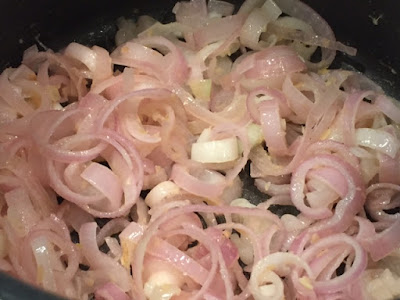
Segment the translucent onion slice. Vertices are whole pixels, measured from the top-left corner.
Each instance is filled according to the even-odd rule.
[[[356,130],[356,138],[357,144],[366,147],[376,150],[393,158],[395,157],[400,147],[400,143],[394,136],[389,133],[385,131],[381,130],[366,128],[361,128]]]
[[[203,163],[220,163],[232,161],[239,157],[239,153],[238,142],[236,137],[229,138],[220,140],[205,142],[196,143],[192,144],[191,155],[191,159]]]
[[[37,268],[37,279],[40,284],[47,290],[51,291],[56,292],[57,290],[54,274],[51,262],[52,258],[50,256],[52,253],[54,256],[54,253],[50,252],[48,240],[44,237],[38,237],[31,242],[31,246],[34,256],[36,260]]]

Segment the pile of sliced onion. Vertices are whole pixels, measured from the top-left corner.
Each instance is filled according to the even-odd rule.
[[[338,51],[355,56],[355,49],[338,42],[328,24],[312,9],[298,0],[246,0],[238,10],[230,3],[219,0],[189,0],[174,5],[175,21],[164,25],[149,16],[140,16],[137,21],[119,19],[115,51],[72,43],[60,52],[40,51],[34,46],[25,51],[21,66],[4,70],[0,77],[0,270],[31,284],[72,299],[136,300],[231,299],[377,299],[399,296],[400,198],[400,106],[377,85],[361,74],[348,71],[327,69]],[[320,62],[310,61],[316,50],[321,51]]]

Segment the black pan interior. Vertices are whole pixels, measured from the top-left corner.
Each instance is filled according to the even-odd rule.
[[[0,25],[2,29],[0,36],[0,71],[8,66],[16,66],[20,62],[22,52],[27,48],[39,40],[48,47],[58,51],[70,42],[75,41],[88,45],[96,44],[111,50],[114,45],[114,35],[117,29],[114,21],[120,16],[133,17],[143,14],[149,14],[162,21],[171,21],[173,17],[170,11],[176,0],[126,1],[93,0],[81,1],[73,0],[63,1],[40,0],[36,1],[22,0],[3,0],[0,4]],[[338,68],[354,69],[365,73],[383,87],[388,94],[396,98],[400,91],[400,56],[400,19],[398,15],[400,11],[400,0],[303,0],[320,13],[332,27],[339,40],[358,49],[358,55],[353,58],[339,53],[333,67]],[[230,0],[235,3],[241,3],[243,0]]]
[[[115,24],[116,19],[121,16],[133,18],[143,14],[148,14],[164,22],[173,20],[171,10],[176,0],[126,1],[115,1],[93,0],[81,1],[71,0],[65,1],[39,0],[35,1],[23,0],[1,0],[0,5],[0,71],[11,66],[16,66],[20,63],[23,51],[28,47],[39,42],[56,51],[61,49],[71,42],[75,41],[89,46],[95,44],[112,51],[114,45],[114,38],[117,28]],[[337,68],[343,68],[362,72],[382,86],[387,93],[396,98],[400,98],[400,60],[400,19],[397,15],[400,11],[400,0],[303,0],[322,15],[332,27],[339,40],[358,49],[357,57],[352,57],[342,54],[338,54],[332,67]],[[27,286],[0,273],[0,299],[7,300],[42,299],[46,300],[59,299]],[[244,191],[245,197],[259,203],[261,196],[255,189],[251,188],[247,177]],[[241,4],[241,0],[230,0]]]

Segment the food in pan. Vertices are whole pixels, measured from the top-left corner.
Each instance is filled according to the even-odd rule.
[[[328,69],[338,51],[355,56],[356,50],[337,41],[329,25],[307,5],[295,0],[246,0],[236,13],[232,4],[217,0],[178,2],[174,8],[175,22],[163,24],[145,15],[135,21],[120,19],[114,51],[72,43],[60,52],[40,51],[35,46],[25,50],[21,66],[4,70],[0,77],[0,188],[1,192],[0,247],[0,269],[26,282],[72,299],[370,299],[390,299],[399,294],[400,198],[400,110],[397,102],[386,95],[380,87],[361,74],[352,71]],[[264,199],[261,203],[251,202],[243,191],[243,175],[246,171]],[[278,208],[288,208],[279,216],[271,212]]]

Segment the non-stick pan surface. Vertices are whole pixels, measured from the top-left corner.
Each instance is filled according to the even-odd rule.
[[[115,21],[118,17],[123,16],[133,18],[142,14],[149,14],[161,21],[171,21],[173,16],[170,12],[176,0],[112,1],[40,0],[33,1],[27,0],[1,0],[0,5],[0,71],[9,66],[16,66],[20,63],[23,51],[31,45],[40,43],[56,51],[61,49],[73,41],[88,45],[99,45],[109,50],[114,48],[114,36],[117,29]],[[356,57],[338,54],[332,67],[356,70],[364,73],[383,87],[387,94],[400,99],[400,30],[400,0],[303,0],[321,14],[331,26],[339,40],[358,49],[358,53]],[[60,298],[42,292],[0,273],[0,300],[7,300],[43,299],[48,300]],[[261,200],[260,195],[248,184],[244,191],[244,196],[256,203]],[[243,1],[231,0],[237,4]]]

